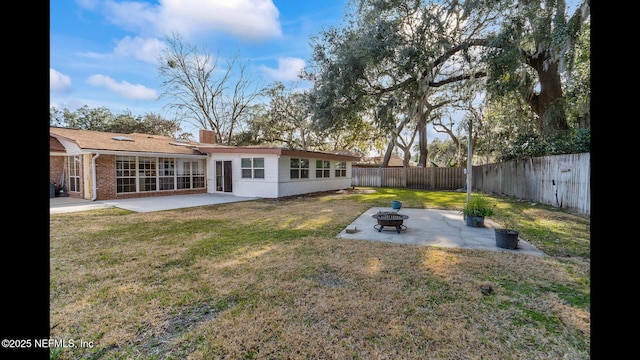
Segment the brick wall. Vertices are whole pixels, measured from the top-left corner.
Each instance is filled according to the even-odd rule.
[[[64,163],[67,157],[61,156],[50,156],[50,180],[58,184],[60,183],[60,178],[63,172],[64,168]]]
[[[95,200],[107,200],[116,199],[137,198],[152,197],[174,195],[197,194],[202,194],[207,192],[206,187],[202,189],[190,189],[154,191],[138,193],[134,193],[116,194],[115,155],[106,155],[102,154],[96,159],[97,199]]]
[[[215,144],[216,142],[216,134],[213,130],[201,129],[199,131],[199,142],[202,143],[211,144]]]
[[[101,154],[96,160],[96,174],[97,200],[101,200],[116,199],[115,167],[115,155],[107,155]]]
[[[64,156],[50,156],[50,181],[57,183],[56,192],[61,184],[60,178],[64,172],[64,189],[69,197],[84,199],[84,180],[82,176],[80,178],[80,184],[79,191],[73,192],[69,190],[69,175],[68,171],[65,171],[68,157]],[[80,166],[80,175],[82,172],[83,163],[81,161]]]

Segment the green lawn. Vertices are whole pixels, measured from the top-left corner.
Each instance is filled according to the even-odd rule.
[[[50,216],[50,321],[52,338],[92,342],[93,348],[52,349],[52,359],[98,358],[103,359],[426,359],[478,358],[493,359],[590,359],[590,217],[510,198],[487,196],[497,209],[494,222],[516,224],[521,237],[550,256],[544,258],[512,253],[429,247],[339,239],[335,236],[370,206],[389,206],[391,200],[403,201],[403,207],[461,209],[466,199],[466,193],[364,188],[338,193],[244,202],[147,213],[110,209]]]

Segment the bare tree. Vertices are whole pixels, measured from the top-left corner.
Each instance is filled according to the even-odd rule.
[[[214,57],[204,49],[200,50],[197,46],[186,43],[180,35],[175,33],[164,38],[169,48],[160,56],[159,71],[162,78],[162,85],[165,89],[160,97],[167,97],[173,100],[168,106],[177,113],[186,121],[190,121],[203,128],[213,130],[216,134],[216,141],[225,144],[229,144],[235,131],[245,119],[249,109],[260,92],[259,86],[247,72],[246,63],[242,62],[237,54],[227,59],[225,68],[219,65],[220,56],[217,52]]]

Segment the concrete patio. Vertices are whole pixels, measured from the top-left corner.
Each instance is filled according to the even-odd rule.
[[[462,214],[458,211],[452,210],[419,209],[403,208],[397,213],[407,215],[408,219],[402,221],[407,229],[398,233],[394,227],[384,227],[381,232],[374,228],[378,221],[371,216],[380,211],[391,211],[391,208],[377,207],[372,207],[339,233],[336,237],[344,239],[365,240],[417,245],[479,249],[494,251],[499,251],[540,256],[546,255],[524,240],[519,239],[517,248],[512,250],[497,247],[496,245],[494,229],[501,226],[485,217],[484,228],[467,226]],[[355,232],[348,234],[347,229]]]

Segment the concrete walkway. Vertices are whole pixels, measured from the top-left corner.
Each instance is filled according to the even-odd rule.
[[[104,209],[114,207],[101,202],[74,198],[70,197],[55,197],[50,199],[50,214],[59,214],[64,213],[84,211],[93,210]]]
[[[490,250],[491,251],[500,251],[540,256],[546,255],[524,240],[519,239],[517,248],[512,250],[500,248],[496,246],[494,229],[501,226],[485,217],[484,228],[473,227],[467,226],[462,214],[458,211],[452,210],[440,210],[403,208],[397,212],[410,217],[402,222],[407,228],[398,234],[395,227],[384,227],[381,232],[374,228],[378,221],[371,216],[380,211],[392,211],[392,208],[373,207],[361,215],[349,226],[339,233],[337,237],[345,239],[366,240],[418,245]],[[347,229],[356,231],[353,233],[347,233]]]
[[[54,214],[92,210],[116,207],[137,212],[149,212],[191,207],[252,200],[257,198],[242,197],[226,194],[208,194],[198,194],[163,196],[158,196],[154,197],[95,201],[79,199],[68,197],[60,197],[50,198],[50,214]]]

